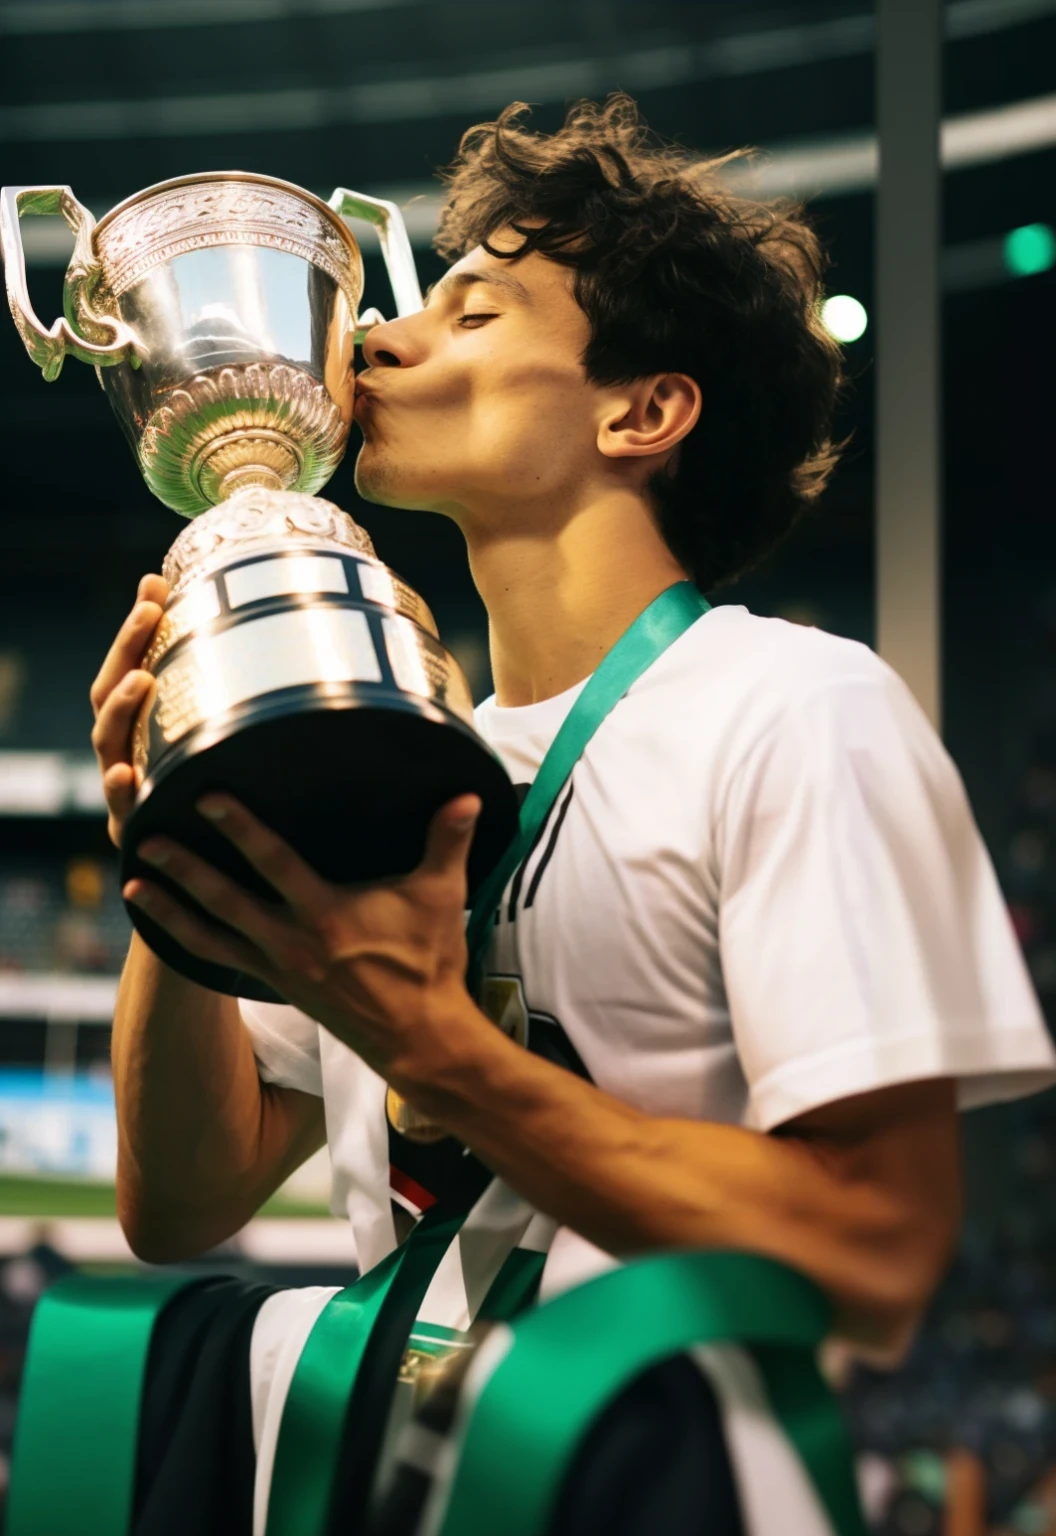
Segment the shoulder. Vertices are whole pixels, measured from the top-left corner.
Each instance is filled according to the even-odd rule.
[[[714,608],[662,658],[648,696],[643,692],[635,718],[627,717],[627,730],[654,737],[654,757],[684,803],[701,802],[706,827],[763,821],[789,826],[789,819],[810,804],[812,816],[841,816],[857,805],[885,806],[897,823],[898,804],[928,804],[942,820],[965,828],[971,815],[959,774],[935,729],[902,679],[866,645],[822,631],[729,606]]]
[[[753,614],[741,606],[716,606],[675,643],[641,684],[643,693],[654,693],[655,715],[685,721],[685,728],[705,741],[732,767],[767,738],[785,736],[802,737],[808,719],[863,724],[871,719],[883,730],[938,740],[909,690],[895,672],[865,644],[810,627]]]
[[[835,685],[865,686],[898,682],[894,673],[867,645],[812,627],[780,619],[759,616],[738,605],[716,606],[672,648],[672,659],[678,668],[702,681],[716,682],[724,674],[735,686],[750,687],[762,699],[800,698],[815,689]]]
[[[725,720],[724,741],[718,748],[720,793],[716,802],[727,822],[763,822],[788,829],[799,816],[812,825],[821,820],[860,828],[861,817],[887,828],[892,838],[928,824],[952,841],[977,840],[971,810],[958,770],[938,733],[902,678],[868,646],[813,628],[755,616],[742,609],[722,615],[710,642],[711,661],[721,655],[729,675],[724,709],[716,708],[712,718]]]

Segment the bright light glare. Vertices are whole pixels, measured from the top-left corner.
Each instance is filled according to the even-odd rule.
[[[1049,225],[1038,223],[1015,228],[1004,239],[1003,253],[1006,268],[1013,276],[1029,276],[1049,270],[1056,264],[1056,235]]]
[[[840,342],[852,342],[860,338],[867,328],[868,318],[865,308],[858,300],[849,295],[833,295],[826,300],[822,306],[821,313],[822,323],[831,335]]]

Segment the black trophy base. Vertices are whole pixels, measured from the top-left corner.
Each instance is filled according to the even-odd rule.
[[[421,861],[429,822],[441,806],[464,792],[478,794],[483,804],[468,862],[470,896],[497,862],[517,829],[517,795],[502,765],[472,730],[440,708],[396,694],[380,704],[376,688],[358,698],[354,688],[342,696],[307,698],[301,688],[286,696],[272,695],[263,718],[259,699],[248,722],[244,715],[212,721],[179,744],[154,781],[148,784],[124,831],[120,878],[145,877],[176,892],[192,910],[195,904],[136,854],[140,843],[152,834],[163,834],[188,847],[263,899],[279,902],[277,893],[194,807],[210,790],[230,793],[291,844],[322,877],[339,884],[374,881],[408,873]],[[201,960],[188,952],[133,904],[126,904],[132,923],[155,954],[176,971],[212,991],[266,1001],[284,1001],[253,976]]]

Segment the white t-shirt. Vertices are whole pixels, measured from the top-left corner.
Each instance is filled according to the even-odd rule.
[[[765,1131],[825,1103],[904,1081],[955,1076],[963,1107],[1034,1091],[1056,1081],[1056,1059],[993,872],[954,765],[905,685],[868,647],[728,605],[714,609],[675,642],[621,700],[588,744],[532,852],[507,891],[485,960],[487,1012],[517,1039],[558,1023],[599,1087],[647,1113],[744,1125]],[[333,1176],[333,1210],[350,1218],[361,1267],[374,1265],[394,1244],[384,1083],[328,1032],[292,1007],[242,1002],[263,1078],[323,1096]],[[518,784],[530,783],[582,685],[523,709],[481,705],[476,722]],[[614,1262],[569,1230],[529,1221],[531,1210],[494,1186],[479,1221],[490,1232],[505,1221],[514,1243],[549,1248],[543,1297]],[[437,1321],[468,1325],[438,1277],[427,1301]]]
[[[716,608],[676,641],[621,700],[588,745],[531,856],[507,893],[485,963],[493,1012],[518,1036],[527,1013],[556,1019],[600,1087],[645,1112],[747,1125],[765,1131],[822,1104],[905,1080],[956,1076],[964,1108],[1036,1090],[1056,1080],[1056,1058],[991,866],[954,765],[903,682],[864,645],[729,606]],[[292,1007],[242,1002],[263,1078],[323,1096],[334,1177],[334,1210],[351,1218],[362,1264],[373,1264],[392,1246],[383,1083],[346,1047]],[[518,783],[529,784],[581,686],[538,704],[505,710],[489,699],[477,710],[477,725]]]

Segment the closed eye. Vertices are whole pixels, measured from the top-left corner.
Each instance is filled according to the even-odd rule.
[[[458,318],[458,325],[468,328],[477,328],[484,323],[498,316],[494,313],[481,312],[483,313],[465,314]]]

